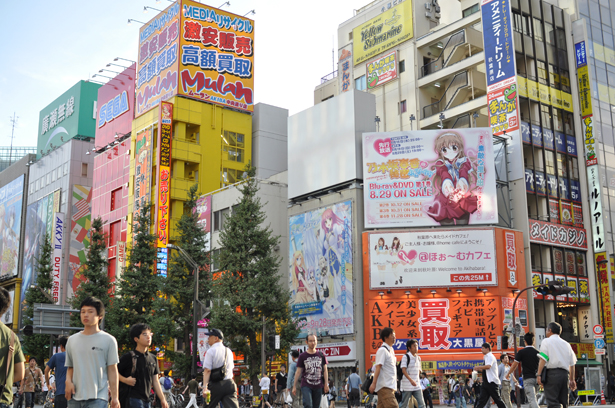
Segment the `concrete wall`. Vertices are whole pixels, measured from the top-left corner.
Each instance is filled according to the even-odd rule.
[[[252,164],[256,169],[256,177],[263,179],[269,178],[275,174],[288,170],[288,154],[287,150],[288,136],[287,121],[288,123],[288,111],[289,110],[262,103],[255,104],[254,111],[252,129]]]

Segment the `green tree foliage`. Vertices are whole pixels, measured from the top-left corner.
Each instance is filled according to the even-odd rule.
[[[171,299],[171,320],[175,323],[172,333],[173,337],[182,340],[184,345],[184,353],[178,353],[171,351],[166,351],[174,362],[175,369],[186,375],[190,373],[192,351],[190,347],[190,336],[193,330],[193,323],[194,269],[177,250],[169,250],[169,271],[164,290],[165,294]],[[206,235],[203,229],[198,223],[198,216],[195,211],[197,200],[199,196],[197,192],[198,185],[196,184],[189,189],[187,200],[184,204],[184,211],[176,227],[178,236],[173,238],[176,245],[183,249],[200,267],[199,280],[199,299],[203,300],[207,298],[210,286],[209,272],[209,253],[205,250],[207,244]]]
[[[82,266],[82,275],[85,280],[79,286],[71,302],[73,308],[78,309],[82,301],[86,298],[91,296],[96,297],[102,301],[107,311],[109,307],[111,285],[108,276],[108,271],[107,248],[106,237],[103,231],[103,222],[99,216],[92,223],[90,231],[90,243],[87,249],[86,261]],[[80,316],[76,313],[71,314],[71,327],[82,327]]]
[[[157,256],[156,235],[151,233],[152,226],[151,217],[151,206],[143,206],[134,221],[133,227],[134,235],[131,247],[128,252],[127,265],[123,270],[116,288],[116,296],[112,301],[112,306],[107,316],[108,324],[108,330],[117,340],[120,353],[134,348],[134,343],[129,334],[129,327],[136,323],[147,323],[154,334],[153,345],[160,346],[168,342],[172,326],[170,317],[169,302],[162,294],[161,290],[166,278],[158,275],[156,268]]]
[[[23,318],[23,325],[33,325],[34,304],[39,303],[50,304],[54,302],[51,293],[53,279],[52,248],[49,235],[46,235],[44,241],[39,257],[36,261],[36,272],[37,270],[36,284],[27,289],[25,297],[27,306]],[[45,359],[49,358],[49,347],[50,339],[49,335],[37,334],[30,336],[24,336],[22,344],[25,354],[36,357],[39,364],[42,365]]]
[[[220,248],[219,259],[214,260],[220,272],[213,281],[212,290],[217,302],[212,310],[211,326],[222,330],[232,350],[242,353],[249,366],[249,374],[254,384],[258,384],[257,376],[261,368],[261,350],[260,335],[265,317],[267,328],[266,343],[268,335],[279,334],[281,338],[281,349],[276,351],[281,355],[289,350],[290,346],[299,333],[297,326],[298,321],[291,317],[289,302],[290,292],[280,284],[280,257],[274,254],[274,248],[278,245],[279,237],[273,236],[271,228],[265,225],[266,219],[258,193],[258,182],[255,178],[255,169],[248,164],[246,179],[238,188],[242,195],[238,204],[234,206],[232,214],[225,220],[219,239]]]

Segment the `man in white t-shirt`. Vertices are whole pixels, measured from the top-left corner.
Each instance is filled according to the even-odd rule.
[[[206,333],[210,347],[205,356],[204,362],[203,381],[203,397],[206,397],[206,392],[211,392],[209,407],[217,407],[220,402],[223,408],[239,408],[237,397],[237,388],[233,378],[234,363],[232,351],[223,345],[223,335],[222,331],[214,328],[208,328]],[[217,378],[220,370],[224,365],[223,378]]]
[[[418,404],[418,408],[425,408],[425,405],[421,388],[419,376],[421,369],[421,360],[418,354],[418,342],[412,339],[407,341],[406,345],[408,353],[402,357],[401,364],[400,364],[403,374],[400,385],[400,390],[402,393],[402,398],[398,408],[406,408],[411,397],[413,396],[416,400]]]
[[[478,372],[482,372],[483,380],[480,398],[474,408],[484,408],[491,397],[498,407],[499,408],[507,408],[501,398],[499,388],[500,383],[497,360],[491,351],[491,347],[490,343],[485,342],[482,346],[481,350],[484,355],[484,365],[475,366],[474,370]]]
[[[259,384],[260,390],[261,388],[262,408],[264,408],[266,404],[269,408],[271,408],[271,404],[269,403],[270,387],[271,380],[270,379],[265,373],[261,374],[261,378]]]
[[[374,364],[375,371],[372,384],[370,387],[370,393],[376,392],[378,397],[377,408],[399,408],[395,396],[395,391],[397,387],[396,358],[393,348],[396,339],[394,330],[388,327],[381,330],[380,337],[383,342],[376,355],[376,360]]]

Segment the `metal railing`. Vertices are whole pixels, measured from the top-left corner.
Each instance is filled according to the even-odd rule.
[[[469,128],[471,127],[470,122],[470,114],[468,113],[457,118],[453,124],[451,128]]]
[[[336,77],[337,77],[338,71],[334,71],[321,78],[321,84],[322,84]]]
[[[465,30],[461,30],[456,33],[450,36],[447,42],[444,46],[441,53],[436,59],[421,67],[421,78],[434,73],[438,71],[447,66],[449,59],[453,54],[457,47],[465,43],[466,39]]]
[[[455,75],[444,92],[442,98],[438,101],[424,107],[423,110],[423,115],[422,119],[435,115],[447,109],[450,103],[455,97],[461,88],[467,87],[469,85],[468,76],[468,72],[464,71]],[[451,96],[447,98],[448,94]]]

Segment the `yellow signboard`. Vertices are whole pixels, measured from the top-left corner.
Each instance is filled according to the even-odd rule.
[[[590,86],[589,74],[587,65],[586,65],[577,69],[579,85],[579,92],[581,108],[581,116],[585,117],[592,114],[592,108]]]
[[[572,100],[572,95],[548,86],[525,78],[521,76],[517,76],[519,96],[524,97],[550,105],[571,112],[573,111]],[[564,84],[563,76],[562,79],[562,84]]]
[[[412,8],[412,0],[404,0],[399,4],[383,12],[376,17],[353,29],[353,53],[354,65],[358,64],[379,54],[413,37]]]

